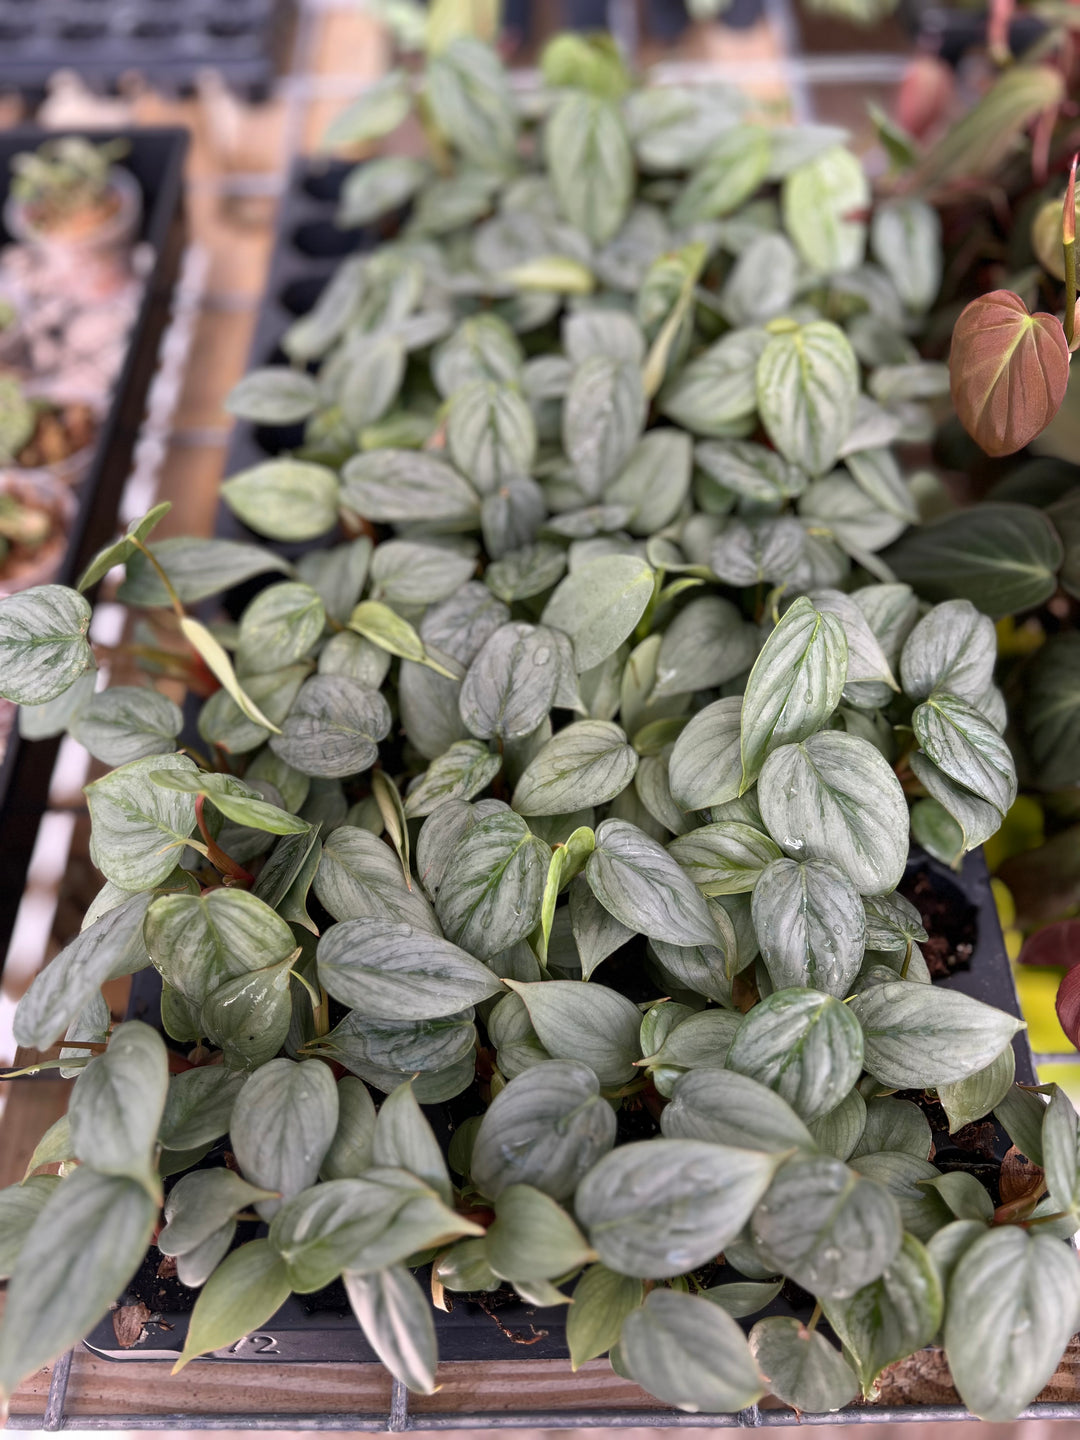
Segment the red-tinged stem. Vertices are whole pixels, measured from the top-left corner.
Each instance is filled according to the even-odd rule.
[[[245,883],[252,883],[255,877],[220,849],[209,833],[204,816],[204,806],[205,796],[199,795],[196,799],[196,819],[199,830],[207,849],[208,857],[213,865],[224,875]]]
[[[1062,230],[1066,292],[1064,322],[1065,337],[1071,351],[1073,345],[1077,291],[1076,248],[1076,174],[1078,157],[1074,155],[1071,165],[1062,218]]]
[[[995,1209],[992,1224],[997,1225],[1020,1223],[1029,1216],[1038,1204],[1041,1197],[1041,1191],[1039,1195],[1025,1195],[1011,1201],[1002,1204]]]
[[[1014,0],[991,0],[988,23],[988,49],[995,62],[1000,65],[1007,64],[1011,57],[1009,43],[1009,32],[1014,10]]]

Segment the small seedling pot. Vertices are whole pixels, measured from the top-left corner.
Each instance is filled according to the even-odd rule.
[[[51,518],[50,530],[44,542],[32,548],[14,544],[0,562],[0,596],[54,581],[59,573],[66,555],[77,503],[71,489],[46,469],[7,469],[0,472],[0,494],[42,510]]]
[[[46,473],[69,489],[74,490],[82,483],[89,471],[94,460],[96,445],[92,442],[46,468]]]
[[[8,323],[0,326],[0,368],[20,369],[26,357],[26,341],[20,304],[15,295],[5,291],[0,291],[0,309],[9,313]]]
[[[93,428],[91,436],[87,443],[54,461],[11,467],[16,473],[44,474],[70,490],[77,489],[89,472],[94,460],[102,425],[102,416],[93,410]],[[64,402],[52,402],[61,411],[64,407]],[[32,386],[29,393],[33,396]]]
[[[91,139],[125,138],[130,146],[118,184],[124,187],[123,224],[116,214],[94,239],[108,257],[108,247],[145,243],[148,260],[143,289],[114,388],[91,443],[45,470],[45,480],[61,492],[71,517],[57,571],[48,579],[71,586],[92,557],[113,536],[120,495],[128,476],[163,333],[168,323],[171,293],[180,269],[186,236],[182,174],[188,134],[180,129],[149,128],[95,133]],[[44,812],[59,738],[24,742],[16,731],[3,737],[4,713],[0,711],[0,902],[0,958],[5,954],[15,921],[26,870]],[[39,146],[50,135],[38,127],[17,127],[0,135],[0,175],[6,176],[12,155]],[[9,203],[2,208],[6,239],[26,239],[21,207]],[[75,263],[85,269],[93,252],[84,245]],[[14,475],[24,479],[31,467],[12,467]],[[19,589],[40,580],[20,578]]]
[[[93,228],[83,232],[58,231],[42,228],[32,220],[25,202],[10,194],[2,210],[5,227],[17,242],[38,249],[58,271],[70,275],[78,271],[90,293],[109,293],[129,272],[130,255],[141,226],[143,201],[142,192],[133,174],[122,166],[113,166],[109,173],[109,190],[117,199],[116,208]]]

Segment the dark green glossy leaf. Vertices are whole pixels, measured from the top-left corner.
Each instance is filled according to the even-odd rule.
[[[543,1191],[562,1202],[570,1198],[580,1179],[615,1142],[615,1113],[601,1096],[595,1072],[583,1063],[552,1059],[511,1081],[495,1098],[482,1119],[472,1152],[471,1177],[482,1192],[495,1199],[510,1184],[523,1183]]]
[[[795,858],[829,862],[851,877],[860,893],[873,895],[891,892],[902,878],[907,857],[905,795],[891,767],[871,742],[839,731],[821,731],[798,743],[773,748],[759,776],[758,795],[763,821],[783,849]]]
[[[719,1307],[701,1298],[659,1288],[650,1293],[644,1306],[625,1317],[619,1344],[620,1363],[634,1380],[661,1401],[691,1412],[732,1413],[754,1403],[765,1390],[746,1340],[737,1323]]]
[[[770,1263],[822,1300],[845,1300],[879,1277],[893,1261],[902,1244],[902,1220],[896,1201],[885,1187],[854,1172],[841,1162],[824,1156],[792,1159],[781,1168],[752,1220],[755,1241]]]
[[[821,728],[836,707],[846,679],[847,646],[842,627],[832,615],[820,613],[805,596],[796,601],[777,624],[758,657],[747,682],[740,719],[742,774],[740,794],[757,778],[768,755],[780,746],[805,739]]]
[[[372,917],[347,920],[329,929],[318,943],[319,978],[329,993],[347,1005],[361,1007],[367,1018],[391,1020],[437,1018],[453,1014],[502,990],[500,981],[483,964],[448,941],[416,930],[411,925]]]
[[[688,946],[717,943],[718,929],[700,892],[674,858],[636,826],[621,820],[604,820],[596,832],[596,848],[586,864],[585,877],[591,889],[604,908],[630,930],[677,945]]]
[[[982,1070],[1001,1053],[1022,1025],[1014,1017],[959,992],[899,980],[873,986],[856,996],[849,1007],[865,1034],[867,1070],[883,1083],[900,1090],[955,1082]]]
[[[887,562],[898,577],[914,586],[926,598],[936,601],[965,597],[992,619],[1038,606],[1054,592],[1062,556],[1062,544],[1045,514],[1032,506],[986,502],[912,531],[887,552]]]
[[[56,585],[42,585],[8,596],[0,602],[0,654],[3,658],[3,696],[19,704],[37,705],[45,703],[64,693],[95,662],[87,637],[91,616],[90,606],[78,592]]]
[[[917,1239],[905,1234],[901,1248],[881,1276],[846,1299],[828,1300],[825,1305],[826,1317],[854,1361],[865,1394],[870,1394],[877,1375],[888,1365],[906,1357],[935,1339],[943,1314],[942,1287],[930,1256]]]
[[[864,947],[865,918],[859,891],[841,868],[820,858],[803,863],[787,859],[777,859],[761,872],[753,893],[753,919],[762,956],[773,984],[780,988],[803,985],[846,999],[861,965]]]
[[[797,1318],[784,1316],[775,1316],[758,1321],[750,1332],[749,1341],[751,1351],[771,1393],[800,1412],[820,1413],[838,1410],[852,1399],[858,1389],[857,1377],[842,1355],[818,1330],[811,1331]]]
[[[8,1283],[3,1327],[0,1331],[0,1393],[10,1396],[19,1382],[81,1340],[105,1314],[135,1274],[148,1246],[158,1214],[158,1203],[139,1182],[120,1175],[102,1175],[83,1165],[53,1190],[25,1239]]]
[[[1055,1370],[1080,1314],[1080,1265],[1074,1253],[1053,1238],[1006,1225],[986,1233],[963,1253],[950,1280],[944,1337],[951,1373],[964,1402],[980,1418],[998,1422],[1012,1420],[1038,1394]]]
[[[775,992],[752,1009],[737,1032],[728,1057],[728,1066],[776,1090],[808,1124],[829,1113],[853,1087],[863,1066],[863,1037],[850,1008],[831,996],[814,990],[788,989]]]
[[[740,1232],[769,1185],[776,1168],[777,1158],[763,1151],[738,1150],[710,1142],[687,1139],[655,1139],[621,1146],[595,1165],[576,1190],[575,1210],[603,1264],[620,1273],[642,1278],[659,1278],[677,1275],[704,1263]]]
[[[548,1054],[564,1060],[580,1060],[594,1072],[603,1086],[617,1087],[635,1076],[634,1062],[640,1057],[639,1037],[640,1013],[628,999],[617,991],[592,982],[554,980],[540,983],[506,982],[523,1002],[538,1037]]]

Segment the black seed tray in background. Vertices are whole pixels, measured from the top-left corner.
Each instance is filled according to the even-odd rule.
[[[342,181],[352,167],[347,162],[302,160],[295,161],[279,206],[274,246],[248,360],[248,369],[287,362],[280,341],[293,321],[310,310],[344,258],[373,249],[385,235],[378,225],[344,229],[334,223]],[[227,454],[224,475],[229,476],[301,445],[304,426],[261,427],[240,419],[235,426]],[[291,560],[311,549],[322,549],[341,537],[336,531],[307,543],[271,542],[249,530],[222,502],[218,509],[214,533],[220,538],[258,543]],[[237,587],[225,597],[225,609],[235,615],[272,577],[263,576]],[[391,233],[397,222],[388,221],[385,233]]]
[[[927,52],[938,55],[955,69],[970,53],[986,49],[989,9],[942,4],[935,0],[901,0],[897,12],[898,18],[911,37]],[[1013,55],[1019,57],[1045,35],[1048,23],[1037,15],[1019,10],[1009,24],[1009,49]]]
[[[222,75],[233,90],[254,101],[266,98],[286,52],[292,27],[292,0],[141,0],[0,0],[0,90],[17,90],[36,100],[45,92],[49,78],[60,68],[75,69],[81,80],[99,91],[115,91],[123,75],[136,72],[157,89],[170,93],[191,93],[199,70],[212,69]]]
[[[131,145],[123,163],[137,178],[143,193],[143,220],[139,239],[153,246],[154,257],[113,394],[98,434],[93,461],[78,490],[78,507],[71,531],[67,555],[53,583],[72,586],[95,552],[112,538],[120,496],[128,476],[163,333],[167,324],[187,231],[183,203],[183,168],[189,133],[178,127],[84,132],[96,140],[124,137]],[[4,962],[41,817],[44,812],[59,739],[22,743],[15,727],[0,765],[0,970]],[[11,155],[40,145],[50,133],[29,125],[0,133],[0,177],[7,177]],[[0,225],[0,244],[11,240]],[[0,42],[0,66],[5,46]]]
[[[1020,1010],[982,851],[967,856],[960,875],[918,852],[911,859],[903,889],[907,890],[924,874],[934,896],[944,897],[949,905],[948,932],[970,934],[974,946],[969,966],[938,982],[1018,1016]],[[526,1305],[508,1290],[475,1298],[450,1295],[452,1312],[433,1312],[442,1360],[566,1359],[565,1307],[538,1309]],[[343,1286],[338,1281],[317,1294],[291,1297],[263,1328],[207,1359],[276,1362],[333,1361],[372,1362],[376,1359],[349,1310]],[[157,1278],[160,1254],[153,1247],[121,1303],[143,1302],[154,1316],[134,1348],[119,1347],[110,1315],[95,1328],[86,1343],[97,1354],[112,1360],[173,1360],[183,1347],[195,1294],[174,1279]],[[924,1106],[933,1131],[936,1162],[944,1169],[968,1168],[996,1194],[996,1172],[1011,1141],[996,1122],[981,1122],[950,1138],[940,1106]],[[153,969],[136,975],[128,1015],[158,1025],[160,984]],[[441,1144],[447,1148],[454,1124],[476,1109],[466,1099],[459,1116],[456,1102],[424,1108]],[[812,1299],[789,1282],[765,1313],[810,1316]],[[1025,1031],[1015,1041],[1018,1081],[1034,1084],[1036,1075]],[[714,1284],[741,1277],[719,1266],[708,1282]],[[258,1227],[245,1224],[239,1239],[253,1239]],[[426,1266],[417,1272],[421,1285],[428,1285],[429,1271]],[[220,1147],[205,1163],[222,1164]]]
[[[310,311],[332,276],[346,258],[375,248],[385,233],[376,226],[342,229],[335,221],[342,182],[353,166],[344,162],[303,160],[294,161],[278,209],[275,241],[248,359],[248,369],[287,362],[280,340],[294,320]],[[225,476],[264,461],[303,442],[303,426],[261,427],[242,420],[236,422],[226,457]],[[217,534],[258,539],[222,505],[219,515]],[[271,541],[271,547],[284,553],[290,548]]]

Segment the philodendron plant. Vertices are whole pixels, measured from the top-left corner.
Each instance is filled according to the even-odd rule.
[[[873,1389],[883,1367],[941,1338],[966,1404],[990,1420],[1014,1416],[1047,1381],[1080,1317],[1080,1264],[1062,1238],[1080,1227],[1077,1118],[1067,1099],[1013,1086],[1014,1017],[929,982],[919,912],[897,892],[908,859],[907,789],[936,796],[971,848],[994,830],[1014,797],[989,621],[964,599],[927,608],[877,555],[919,514],[890,442],[927,429],[922,398],[942,383],[908,338],[937,286],[932,212],[906,202],[873,215],[861,169],[833,134],[742,125],[727,94],[621,91],[585,46],[532,131],[489,49],[463,39],[432,58],[421,95],[440,174],[410,160],[372,161],[345,183],[352,219],[415,199],[400,238],[347,263],[284,342],[296,365],[253,373],[234,392],[233,409],[264,424],[305,424],[301,448],[226,481],[226,502],[269,540],[328,540],[292,564],[257,544],[152,537],[159,507],[95,560],[77,589],[43,586],[0,603],[0,685],[31,735],[68,730],[112,770],[87,786],[94,860],[106,880],[79,936],[48,965],[18,1005],[16,1037],[76,1078],[68,1114],[43,1137],[22,1184],[0,1193],[0,1268],[11,1276],[0,1342],[3,1391],[86,1333],[129,1282],[152,1239],[198,1295],[179,1367],[264,1325],[291,1292],[314,1293],[341,1276],[363,1332],[397,1377],[420,1392],[435,1387],[435,1329],[414,1268],[429,1262],[434,1304],[511,1285],[531,1305],[564,1305],[574,1366],[602,1355],[660,1399],[688,1410],[737,1411],[768,1391],[804,1411],[830,1411]],[[88,589],[118,565],[144,663],[208,695],[189,736],[178,707],[152,684],[96,690]],[[992,1194],[969,1172],[942,1173],[931,1161],[930,1096],[955,1130],[993,1112],[1038,1169],[1022,1194]],[[161,976],[164,1038],[139,1021],[112,1027],[99,985],[152,965]],[[271,577],[234,623],[196,618],[188,607],[253,576]],[[410,96],[395,79],[353,112],[354,130],[400,124]],[[776,1300],[786,1277],[817,1301],[808,1324],[779,1313],[739,1326]],[[420,1107],[453,1103],[447,1157]],[[720,1256],[741,1279],[718,1282]]]

